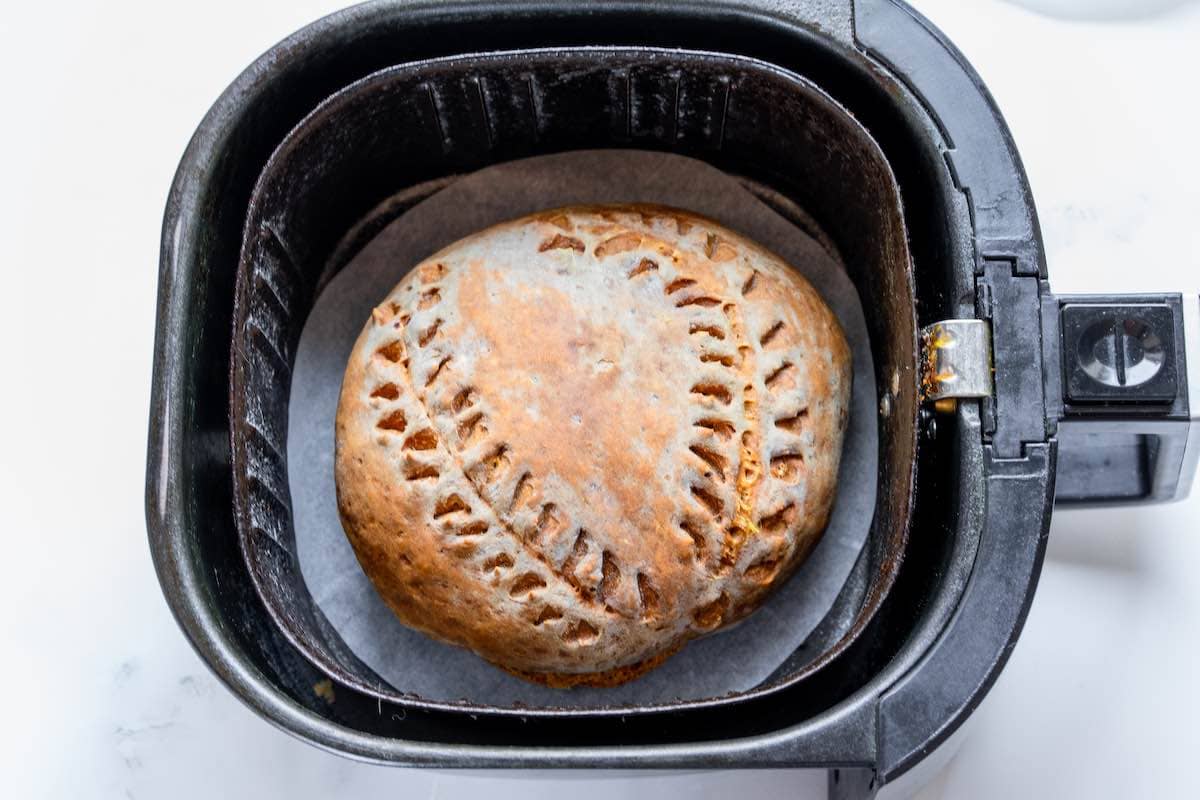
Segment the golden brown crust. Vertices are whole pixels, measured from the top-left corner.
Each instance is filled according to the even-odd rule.
[[[639,677],[660,665],[677,652],[683,646],[683,642],[679,642],[643,661],[601,672],[573,673],[562,673],[527,671],[508,668],[500,665],[506,671],[525,680],[552,688],[565,689],[579,687],[602,688],[617,686]]]
[[[338,410],[336,475],[342,523],[365,571],[402,621],[443,640],[461,644],[520,676],[552,685],[615,685],[654,667],[685,642],[744,617],[800,562],[820,536],[831,509],[850,392],[850,355],[837,321],[809,284],[777,258],[724,228],[689,213],[649,206],[565,208],[506,223],[459,242],[420,264],[373,312],[349,359]]]

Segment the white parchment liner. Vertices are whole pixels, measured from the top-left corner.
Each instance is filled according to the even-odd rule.
[[[751,688],[771,674],[808,636],[833,603],[865,541],[875,504],[877,453],[874,372],[862,307],[856,290],[843,268],[811,237],[756,198],[734,178],[702,162],[670,154],[622,150],[598,150],[551,155],[497,165],[462,177],[406,212],[375,237],[324,289],[307,321],[299,343],[289,403],[288,466],[300,567],[314,599],[351,649],[396,689],[436,700],[468,700],[492,705],[597,706],[657,703],[718,696]],[[692,642],[658,669],[624,686],[605,689],[556,690],[529,684],[493,667],[467,650],[440,643],[403,626],[384,604],[361,569],[341,527],[336,507],[333,466],[335,413],[344,369],[356,338],[374,306],[421,260],[464,236],[503,221],[558,205],[609,202],[648,202],[678,207],[707,216],[767,247],[803,273],[838,316],[854,357],[852,398],[833,515],[823,539],[793,577],[740,625]]]

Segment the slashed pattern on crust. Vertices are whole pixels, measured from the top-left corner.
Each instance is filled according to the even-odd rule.
[[[632,664],[653,664],[687,640],[743,618],[802,560],[822,532],[830,512],[850,390],[850,356],[838,324],[810,286],[777,258],[713,223],[676,210],[647,207],[566,208],[501,225],[457,243],[418,266],[374,311],[351,356],[338,413],[337,483],[344,526],[365,570],[405,623],[473,650],[518,674],[553,676],[554,685],[633,678]]]

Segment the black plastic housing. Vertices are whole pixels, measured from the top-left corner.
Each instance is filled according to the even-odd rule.
[[[1195,446],[1195,403],[1188,380],[1187,337],[1184,315],[1185,298],[1179,294],[1103,295],[1047,295],[1043,296],[1043,320],[1047,340],[1046,377],[1049,418],[1057,420],[1059,478],[1055,502],[1065,506],[1092,506],[1176,500],[1188,490],[1197,455],[1188,449]]]
[[[381,762],[446,766],[838,766],[861,770],[866,779],[838,782],[867,791],[899,775],[949,735],[976,706],[1009,655],[1027,611],[1040,568],[1053,493],[1053,426],[1047,421],[1038,304],[1045,293],[1043,253],[1031,197],[1011,139],[982,84],[960,55],[925,21],[896,0],[761,0],[706,3],[372,3],[336,13],[271,49],[223,94],[196,133],[173,184],[164,223],[146,501],[153,556],[166,596],[188,638],[226,684],[270,721],[323,748]],[[879,604],[846,648],[805,674],[814,661],[804,647],[782,669],[777,684],[761,694],[676,708],[618,709],[605,713],[455,709],[343,681],[330,705],[312,691],[327,676],[293,646],[254,590],[238,535],[254,524],[247,480],[234,496],[235,462],[247,466],[249,448],[268,451],[281,432],[239,427],[249,418],[230,403],[230,363],[247,328],[234,305],[240,248],[255,183],[269,158],[295,125],[327,97],[371,72],[424,59],[550,48],[571,62],[596,65],[605,56],[582,47],[683,48],[752,59],[817,87],[851,114],[876,142],[900,187],[916,295],[870,284],[895,279],[875,274],[857,260],[859,291],[887,302],[902,303],[872,334],[877,359],[896,369],[879,384],[893,393],[880,403],[896,416],[883,495],[897,500],[876,511],[879,530],[910,530],[901,550],[868,549],[847,586],[847,599],[815,634],[809,647],[832,652],[866,604]],[[997,396],[984,402],[961,402],[957,414],[917,439],[916,375],[905,315],[919,323],[978,314],[993,320]],[[750,130],[738,151],[685,150],[797,199],[845,251],[854,233],[839,225],[839,210],[789,175],[787,137],[755,141]],[[330,236],[310,252],[289,252],[295,232],[273,230],[271,217],[250,231],[259,260],[274,257],[280,270],[296,269],[286,329],[298,333],[305,306],[348,250],[335,247],[367,206],[331,223]],[[503,149],[481,161],[447,147],[426,174],[404,178],[404,186],[502,157]],[[630,126],[628,140],[611,145],[677,148],[670,126]],[[279,384],[263,401],[286,403],[288,351],[278,355]],[[404,188],[386,174],[372,188],[376,201]],[[436,82],[429,110],[453,136],[455,115],[441,116]],[[243,270],[242,295],[273,277]],[[890,483],[916,474],[915,492],[889,492]],[[892,572],[886,592],[871,598],[879,571]],[[553,148],[595,144],[552,137]],[[653,83],[634,97],[661,98]],[[654,120],[652,102],[634,120]],[[269,345],[292,341],[265,331]],[[268,484],[279,480],[265,471],[253,479]],[[280,455],[257,453],[261,465]]]

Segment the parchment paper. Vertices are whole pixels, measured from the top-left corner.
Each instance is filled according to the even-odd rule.
[[[831,606],[865,541],[875,503],[877,440],[872,360],[860,300],[847,274],[812,238],[757,199],[735,179],[702,162],[670,154],[612,150],[575,152],[506,163],[467,175],[410,209],[373,239],[323,290],[307,322],[299,343],[290,398],[288,442],[289,477],[301,571],[317,603],[353,651],[398,690],[437,700],[469,699],[494,705],[598,706],[655,703],[719,696],[753,687],[767,677],[802,643]],[[653,202],[704,214],[773,250],[805,275],[834,311],[846,333],[854,358],[852,399],[833,514],[824,537],[792,579],[742,624],[690,643],[658,669],[622,687],[558,690],[533,685],[508,675],[464,649],[440,643],[403,626],[381,600],[360,567],[340,525],[336,507],[333,465],[335,412],[344,369],[357,336],[373,308],[413,265],[457,239],[501,221],[561,205],[604,202]]]

